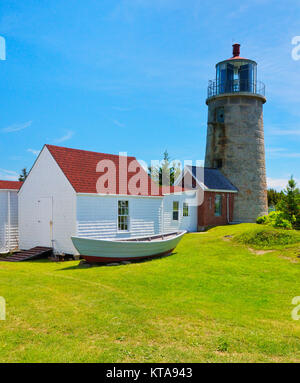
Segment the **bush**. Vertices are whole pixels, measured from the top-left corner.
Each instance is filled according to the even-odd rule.
[[[277,209],[285,214],[287,220],[292,223],[292,226],[298,230],[300,227],[300,190],[295,186],[297,185],[292,176],[286,188],[283,192],[283,196],[278,202],[276,206]]]
[[[268,217],[268,224],[273,227],[279,227],[287,229],[292,229],[292,223],[288,218],[288,216],[284,213],[280,211],[273,211],[275,212],[271,212]]]
[[[266,214],[265,216],[258,217],[256,221],[257,224],[265,224],[267,219],[267,218]]]
[[[295,217],[292,217],[289,221],[289,217],[284,213],[280,211],[274,211],[267,215],[260,217],[258,217],[256,221],[259,224],[265,224],[274,227],[282,228],[287,229],[291,229],[293,228],[293,224],[295,221]]]
[[[262,227],[254,230],[250,230],[235,237],[234,241],[257,248],[261,248],[265,249],[272,248],[283,247],[295,244],[300,242],[300,233],[294,230],[284,230],[280,228]]]

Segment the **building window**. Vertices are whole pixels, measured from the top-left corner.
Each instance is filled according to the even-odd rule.
[[[193,176],[192,181],[192,188],[195,189],[196,189],[197,183],[196,185],[196,180]]]
[[[222,159],[217,159],[215,160],[214,161],[214,168],[218,168],[216,169],[222,168],[223,164],[223,163]]]
[[[129,202],[125,200],[122,200],[118,201],[118,230],[121,231],[128,231],[129,229]]]
[[[179,202],[177,201],[173,201],[173,220],[178,221],[179,217]]]
[[[220,107],[218,109],[217,107],[216,115],[218,124],[219,123],[224,123],[224,107]]]
[[[215,197],[215,216],[221,216],[222,214],[222,195],[217,194]]]
[[[185,203],[184,201],[183,206],[183,215],[184,217],[188,217],[189,215],[189,208],[188,203]]]

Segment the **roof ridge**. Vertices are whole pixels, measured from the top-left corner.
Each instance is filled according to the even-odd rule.
[[[97,183],[100,178],[100,176],[107,173],[106,165],[103,170],[98,170],[97,168],[99,161],[106,160],[113,162],[115,166],[114,171],[108,175],[116,177],[116,183],[115,188],[111,182],[109,185],[113,191],[111,194],[120,193],[120,191],[123,193],[128,194],[128,187],[131,173],[137,174],[140,172],[142,177],[147,177],[147,191],[142,191],[143,195],[148,196],[152,195],[153,181],[147,172],[136,158],[131,156],[114,155],[77,149],[68,148],[52,145],[45,144],[44,146],[52,157],[74,190],[78,193],[98,193],[97,188]],[[138,168],[130,170],[132,162],[138,164]],[[121,168],[125,165],[125,171]]]
[[[136,157],[132,156],[124,156],[116,154],[106,153],[99,152],[86,150],[82,149],[70,148],[62,146],[53,145],[49,144],[45,144],[45,147],[50,148],[66,149],[67,150],[80,152],[89,153],[107,156],[120,157],[124,157],[137,160],[136,159]]]

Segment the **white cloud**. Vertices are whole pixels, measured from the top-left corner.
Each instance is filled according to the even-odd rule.
[[[113,108],[113,109],[118,111],[123,112],[131,111],[132,109],[131,108],[121,107],[116,106],[114,107]]]
[[[5,180],[9,180],[13,181],[18,180],[19,175],[18,174],[17,172],[5,169],[0,168],[0,179]]]
[[[300,134],[300,128],[298,129],[291,129],[279,128],[275,128],[270,131],[270,133],[274,135],[285,136],[293,135],[294,136],[299,136]]]
[[[66,141],[72,138],[75,133],[75,132],[68,130],[70,131],[67,131],[65,135],[55,140],[56,143],[61,143]]]
[[[277,190],[279,191],[286,188],[289,179],[287,178],[275,178],[267,177],[267,182],[268,188],[272,188]],[[295,182],[296,180],[298,187],[300,183],[299,180],[295,179]]]
[[[7,133],[15,132],[23,130],[31,126],[32,125],[32,121],[28,121],[24,123],[19,123],[11,125],[3,129],[2,128],[2,132]]]
[[[284,148],[267,148],[266,151],[267,156],[272,159],[279,158],[300,158],[300,152],[290,152],[288,149]]]
[[[8,157],[9,160],[13,161],[17,161],[22,160],[22,156],[14,156],[16,155]]]
[[[114,125],[115,125],[122,128],[123,127],[125,127],[125,125],[117,120],[113,120]]]
[[[110,17],[111,18],[120,18],[126,21],[131,21],[135,19],[140,9],[151,9],[160,12],[164,10],[176,10],[188,7],[187,6],[186,2],[184,3],[180,0],[121,0],[114,9]]]
[[[29,152],[37,156],[38,154],[39,156],[40,150],[35,150],[30,148],[26,150],[28,151],[26,152]]]
[[[236,9],[228,15],[228,18],[236,18],[241,16],[241,14],[245,13],[251,6],[251,4],[243,4],[237,7],[233,7]]]

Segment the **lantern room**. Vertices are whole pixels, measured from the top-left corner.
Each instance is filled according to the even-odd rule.
[[[255,61],[240,57],[240,44],[233,44],[233,56],[227,60],[219,62],[216,66],[216,81],[209,81],[208,93],[208,97],[210,97],[221,94],[230,93],[244,92],[264,95],[265,89],[264,84],[260,82],[257,82],[257,64]]]

